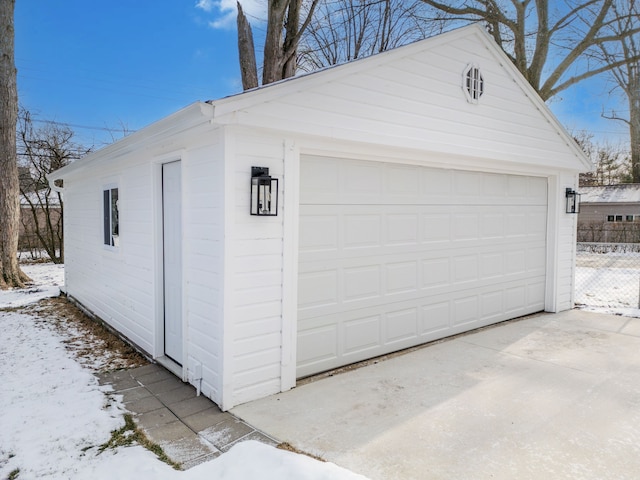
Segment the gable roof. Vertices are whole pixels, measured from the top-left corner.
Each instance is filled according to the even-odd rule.
[[[216,123],[255,126],[339,139],[386,144],[390,146],[514,162],[539,162],[542,157],[550,167],[584,171],[591,170],[593,165],[535,91],[491,37],[479,23],[467,26],[368,57],[269,85],[211,102]],[[476,64],[484,74],[485,93],[478,105],[468,104],[462,89],[463,72],[469,64]]]
[[[592,164],[538,95],[482,26],[474,24],[372,56],[281,81],[217,100],[195,103],[117,142],[49,175],[50,180],[59,179],[101,160],[125,155],[139,144],[209,123],[224,125],[243,125],[323,137],[335,140],[353,141],[399,148],[510,163],[520,163],[576,172],[592,170]],[[462,88],[463,70],[470,64],[478,65],[484,75],[485,93],[478,105],[467,104]]]
[[[596,186],[580,187],[579,192],[581,194],[580,203],[636,203],[640,204],[640,184],[618,184],[620,185],[600,186]]]

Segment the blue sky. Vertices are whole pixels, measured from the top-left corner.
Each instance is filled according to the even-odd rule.
[[[213,0],[17,0],[15,16],[18,87],[21,104],[31,111],[36,120],[51,120],[71,124],[83,143],[100,145],[110,141],[113,135],[120,137],[123,126],[130,130],[137,130],[197,100],[210,100],[239,92],[241,88],[238,66],[233,1],[222,0],[222,4]],[[623,123],[600,119],[601,109],[614,107],[623,113],[627,108],[609,96],[610,85],[601,79],[584,83],[565,92],[550,103],[551,109],[569,129],[586,129],[614,144],[627,140],[628,133]],[[253,1],[245,7],[251,17],[260,15],[260,4]],[[256,44],[261,45],[262,28],[254,25]]]

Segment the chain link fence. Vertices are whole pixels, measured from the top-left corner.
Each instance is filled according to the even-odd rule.
[[[575,282],[575,306],[640,309],[640,243],[597,243],[579,242],[577,246]]]

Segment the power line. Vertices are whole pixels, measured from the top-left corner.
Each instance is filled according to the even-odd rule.
[[[51,120],[37,119],[32,119],[33,122],[49,124],[60,126],[76,128],[91,130],[97,130],[109,132],[111,133],[119,131],[117,128],[102,127],[96,126],[92,126],[70,123]],[[133,133],[137,130],[131,130],[127,129],[126,132],[129,133]]]

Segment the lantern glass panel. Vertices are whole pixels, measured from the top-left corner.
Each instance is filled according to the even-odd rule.
[[[566,191],[566,213],[577,214],[579,213],[580,205],[580,194],[569,188]]]
[[[252,177],[251,182],[251,215],[266,216],[276,216],[278,203],[278,179],[272,178],[266,175],[260,176]]]

